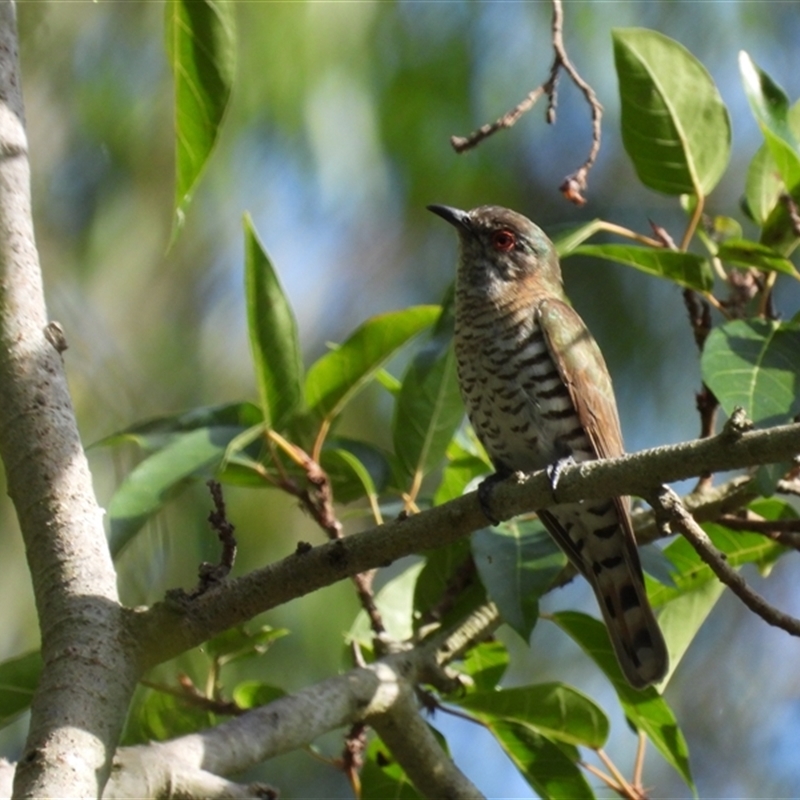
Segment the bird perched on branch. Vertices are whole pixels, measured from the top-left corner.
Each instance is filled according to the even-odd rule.
[[[456,227],[460,242],[456,292],[455,350],[460,388],[472,426],[495,466],[496,474],[485,480],[479,491],[482,507],[493,523],[489,490],[493,482],[518,471],[529,472],[547,468],[555,485],[560,464],[623,455],[623,443],[611,379],[597,343],[565,297],[556,249],[543,231],[523,215],[498,206],[483,206],[467,211],[434,204],[428,208]],[[647,598],[631,520],[629,497],[562,504],[537,512],[547,530],[594,590],[621,669],[632,686],[641,688],[658,681],[665,676],[669,664],[665,643]]]

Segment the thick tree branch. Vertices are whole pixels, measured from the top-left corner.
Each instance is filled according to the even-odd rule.
[[[62,360],[65,343],[55,338],[47,317],[31,213],[29,168],[18,62],[15,10],[11,0],[0,3],[0,453],[25,544],[41,629],[44,670],[33,701],[28,741],[16,775],[15,789],[17,797],[95,797],[101,793],[137,676],[132,642],[125,636],[114,571],[68,391]]]
[[[188,603],[159,603],[147,611],[131,612],[133,629],[143,648],[143,666],[151,666],[201,643],[210,636],[287,601],[357,573],[390,563],[403,556],[450,543],[487,524],[474,493],[419,514],[298,553],[230,582]],[[613,460],[586,462],[563,469],[555,498],[544,470],[517,482],[514,478],[497,484],[493,496],[494,509],[501,519],[564,502],[629,494],[646,497],[660,484],[693,477],[708,471],[718,472],[789,460],[800,451],[800,423],[740,434],[730,429],[715,437],[644,451]]]
[[[104,800],[143,796],[156,796],[175,787],[205,786],[208,793],[195,796],[224,796],[225,780],[215,777],[238,773],[262,761],[307,745],[325,733],[364,722],[374,728],[420,791],[427,797],[480,798],[480,794],[444,753],[420,715],[414,687],[423,682],[453,690],[455,682],[444,674],[443,667],[486,636],[501,623],[495,607],[490,605],[480,609],[452,632],[443,632],[406,651],[389,655],[370,665],[356,667],[344,675],[333,677],[214,727],[169,741],[120,749],[115,759],[115,768],[104,795]],[[255,797],[265,796],[270,787],[249,787]],[[229,797],[246,796],[247,787],[237,787]],[[211,793],[217,786],[222,793]]]

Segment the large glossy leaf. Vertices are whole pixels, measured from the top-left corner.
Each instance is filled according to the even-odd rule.
[[[530,727],[519,723],[496,720],[489,724],[490,729],[510,758],[539,797],[545,800],[593,800],[595,796],[578,764],[579,758],[577,752],[570,752],[569,748],[560,746]]]
[[[682,286],[704,292],[709,291],[713,285],[713,274],[711,266],[707,259],[692,253],[687,253],[664,249],[658,249],[626,244],[600,244],[598,245],[582,245],[573,250],[569,255],[582,255],[606,259],[630,266],[652,275],[668,279]]]
[[[164,447],[145,459],[128,474],[111,499],[108,510],[110,525],[110,548],[115,557],[141,528],[188,479],[202,477],[212,477],[222,462],[228,445],[233,438],[241,433],[241,427],[202,428],[177,435]]]
[[[452,302],[443,306],[440,317],[430,336],[414,357],[405,374],[395,408],[393,435],[395,452],[403,469],[416,483],[431,470],[440,465],[449,444],[464,415],[464,409],[459,390],[452,339],[454,319]]]
[[[464,671],[472,680],[472,685],[476,691],[488,692],[496,689],[509,664],[509,654],[505,645],[497,639],[480,643],[469,650],[463,661]]]
[[[41,652],[37,650],[26,654],[9,659],[0,663],[0,728],[5,727],[30,706],[33,694],[38,684],[42,668]]]
[[[503,619],[527,641],[538,619],[538,598],[550,588],[552,581],[565,565],[566,558],[538,520],[516,520],[498,527],[482,529],[475,532],[471,538],[473,555],[482,581],[489,595],[497,605]]]
[[[745,92],[752,111],[764,136],[768,148],[783,182],[790,193],[800,186],[800,146],[791,126],[789,116],[790,108],[788,98],[782,89],[763,71],[759,68],[745,51],[739,53],[739,65]]]
[[[620,87],[622,136],[624,145],[640,179],[646,186],[671,195],[687,194],[708,195],[725,170],[730,154],[731,133],[728,112],[711,77],[701,63],[679,43],[655,31],[642,29],[615,29],[613,35],[615,63]]]
[[[652,686],[642,690],[635,690],[627,683],[617,663],[605,626],[597,620],[583,613],[566,611],[554,614],[552,618],[595,662],[610,680],[617,694],[620,703],[629,721],[636,729],[644,732],[667,761],[676,769],[688,786],[695,790],[690,769],[687,744],[673,713],[665,701]]]
[[[339,414],[346,404],[373,377],[375,373],[400,347],[435,321],[440,312],[440,307],[431,305],[413,307],[380,315],[367,320],[338,348],[324,355],[312,365],[308,372],[306,382],[306,396],[310,411],[317,418],[331,420]]]
[[[531,727],[550,738],[572,745],[581,745],[596,749],[603,747],[608,737],[609,727],[608,719],[601,709],[589,698],[570,686],[556,682],[483,692],[476,692],[459,700],[455,703],[488,724],[496,720],[517,722]]]
[[[300,348],[295,318],[272,264],[258,239],[249,215],[244,219],[245,249],[245,279],[249,336],[261,402],[266,424],[278,430],[283,429],[288,421],[303,406],[303,371]]]
[[[174,82],[175,133],[176,143],[176,180],[175,203],[176,227],[180,225],[193,190],[212,152],[229,100],[234,77],[236,48],[234,5],[226,0],[168,0],[165,6],[167,51]]]
[[[755,423],[765,426],[786,422],[800,411],[800,324],[752,319],[754,320],[734,320],[714,329],[706,341],[701,362],[703,379],[719,400],[726,413],[731,414],[736,406],[741,406]]]

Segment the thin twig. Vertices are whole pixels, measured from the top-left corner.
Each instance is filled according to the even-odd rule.
[[[592,87],[582,78],[568,56],[563,40],[563,10],[561,0],[553,0],[552,41],[554,57],[547,80],[527,94],[525,98],[513,108],[494,122],[485,124],[466,137],[451,136],[451,144],[457,153],[462,153],[474,147],[499,130],[511,127],[544,96],[548,97],[547,124],[554,124],[556,117],[555,111],[557,104],[557,83],[562,68],[586,98],[591,110],[592,128],[592,142],[589,154],[582,166],[575,172],[567,176],[559,188],[566,198],[577,205],[583,205],[586,201],[582,193],[586,191],[588,173],[596,161],[601,142],[601,123],[603,110]]]
[[[782,629],[794,636],[800,636],[800,620],[784,613],[767,603],[765,599],[748,586],[740,574],[733,569],[727,562],[724,554],[718,551],[708,536],[685,508],[677,494],[666,486],[662,486],[654,495],[651,503],[656,510],[669,524],[672,530],[681,533],[689,542],[698,554],[703,562],[707,564],[722,582],[732,590],[742,601],[745,605],[769,624]]]
[[[744,531],[757,533],[765,536],[780,544],[792,549],[800,550],[800,519],[767,520],[762,518],[744,517],[729,515],[722,515],[716,521],[720,524],[732,530]]]

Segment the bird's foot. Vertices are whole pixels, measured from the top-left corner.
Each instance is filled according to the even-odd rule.
[[[505,479],[507,475],[503,473],[496,472],[486,477],[478,486],[477,491],[479,505],[484,515],[493,526],[499,525],[500,521],[494,514],[492,510],[492,494],[495,485]]]
[[[565,468],[575,465],[577,463],[572,454],[559,459],[546,467],[546,471],[550,484],[554,499],[557,499],[556,492],[557,486],[562,473]]]

